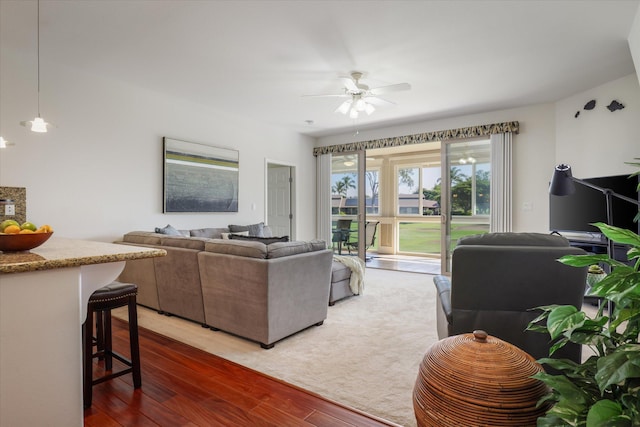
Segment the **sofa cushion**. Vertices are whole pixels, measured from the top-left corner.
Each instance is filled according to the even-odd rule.
[[[187,249],[204,250],[205,242],[210,239],[199,237],[170,236],[169,236],[163,236],[161,239],[161,244],[165,246],[184,248]]]
[[[273,234],[271,229],[270,226],[266,225],[264,225],[263,228],[263,236],[266,237],[273,237]]]
[[[512,232],[504,232],[500,233],[491,233],[472,235],[460,238],[456,246],[467,245],[482,245],[505,246],[539,246],[562,247],[569,246],[568,240],[562,236],[549,234],[524,232],[520,233]]]
[[[190,237],[216,238],[222,238],[222,233],[228,233],[230,229],[226,228],[203,228],[201,229],[194,229],[190,230]]]
[[[223,239],[210,239],[205,245],[205,251],[217,253],[265,259],[267,256],[267,247],[264,243],[253,241],[227,240]]]
[[[337,261],[332,261],[332,269],[331,282],[334,283],[341,282],[339,281],[350,279],[352,271],[348,266],[342,263]]]
[[[248,231],[250,236],[265,237],[263,232],[264,226],[264,222],[259,222],[261,223],[247,225],[241,226],[243,225],[229,225],[229,230],[232,232],[241,232]]]
[[[126,233],[123,237],[123,241],[129,243],[149,245],[160,245],[162,235],[157,233],[145,231],[131,231],[133,232]]]
[[[308,242],[309,243],[311,247],[311,251],[318,251],[322,250],[327,249],[327,245],[325,241],[323,240],[315,240],[315,239]]]
[[[278,242],[289,242],[289,236],[275,237],[268,237],[246,236],[233,233],[229,235],[229,239],[236,240],[256,241],[261,242],[267,245]]]
[[[182,233],[169,224],[166,225],[166,226],[162,228],[158,227],[155,228],[155,232],[160,234],[171,235],[182,236]]]

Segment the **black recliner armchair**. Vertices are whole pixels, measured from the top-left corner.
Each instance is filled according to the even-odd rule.
[[[540,314],[540,310],[530,310],[536,307],[555,304],[573,306],[581,308],[585,291],[587,269],[567,266],[557,261],[561,256],[587,254],[583,249],[571,247],[566,239],[560,236],[535,233],[490,233],[461,238],[452,254],[452,277],[436,276],[434,280],[438,293],[438,334],[440,338],[471,332],[478,329],[484,330],[489,334],[515,345],[537,359],[549,357],[550,339],[548,334],[525,330],[530,322]],[[553,358],[566,358],[581,362],[581,346],[569,343],[555,353]]]

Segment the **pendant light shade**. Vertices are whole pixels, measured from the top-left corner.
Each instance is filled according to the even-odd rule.
[[[4,138],[0,136],[0,148],[6,148],[8,143],[9,142],[4,139]]]
[[[50,124],[46,122],[39,116],[30,121],[24,121],[20,123],[25,127],[29,127],[31,131],[39,133],[46,133],[47,131],[47,126]]]
[[[47,133],[47,127],[49,124],[42,119],[40,113],[40,0],[38,0],[37,3],[37,102],[38,112],[37,117],[32,120],[28,121],[24,121],[20,122],[21,125],[29,128],[31,131],[39,133]]]

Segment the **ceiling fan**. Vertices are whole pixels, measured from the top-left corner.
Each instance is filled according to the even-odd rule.
[[[375,106],[383,106],[394,105],[396,104],[383,98],[379,97],[379,95],[391,92],[408,90],[412,87],[407,83],[402,83],[372,88],[367,85],[359,82],[364,73],[355,71],[348,77],[342,77],[340,78],[344,86],[344,93],[340,94],[310,95],[306,96],[325,97],[332,97],[349,98],[342,103],[335,111],[347,115],[353,119],[358,118],[359,114],[364,112],[368,115],[372,114],[375,110]]]

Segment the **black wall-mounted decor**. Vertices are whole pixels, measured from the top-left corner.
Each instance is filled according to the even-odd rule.
[[[617,101],[618,100],[612,100],[610,104],[606,107],[610,112],[612,112],[626,108],[625,107],[625,106]]]
[[[584,110],[590,110],[594,109],[596,104],[596,100],[591,100],[584,105]]]

